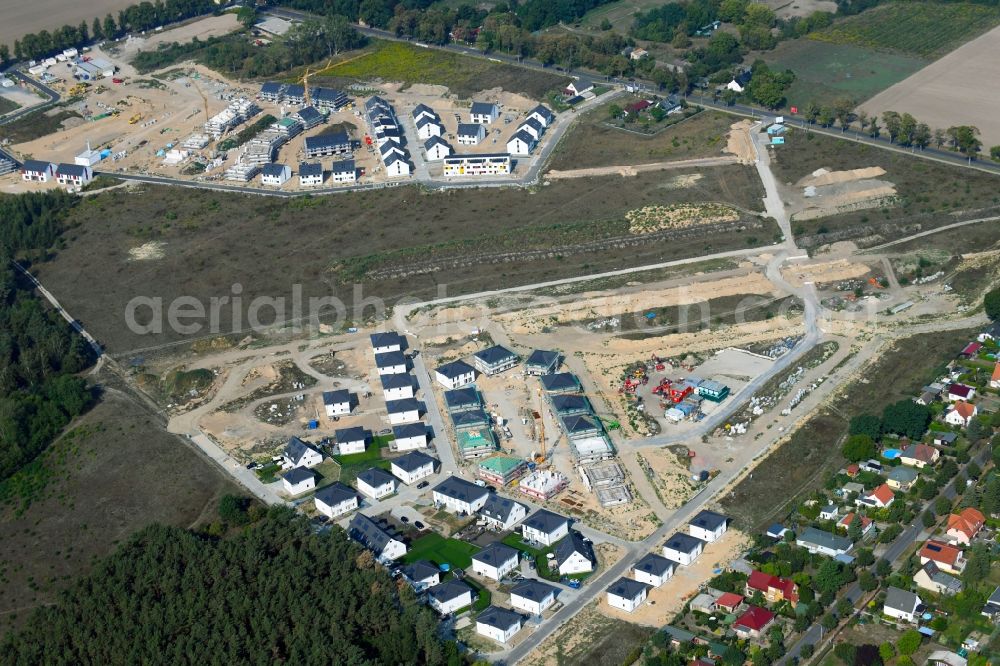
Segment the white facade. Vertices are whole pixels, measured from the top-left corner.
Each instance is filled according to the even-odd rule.
[[[361,439],[359,440],[355,440],[337,443],[338,454],[343,456],[353,454],[362,453],[366,450],[365,439]]]
[[[314,500],[315,507],[318,512],[330,518],[335,518],[358,508],[358,499],[356,496],[351,498],[346,498],[334,505],[327,504],[318,497]]]
[[[431,147],[426,150],[427,160],[434,161],[442,160],[452,154],[452,150],[448,144],[443,142],[436,142]]]
[[[564,537],[568,535],[569,530],[568,521],[555,528],[553,532],[549,533],[531,527],[526,524],[522,525],[522,535],[525,540],[551,546]]]
[[[38,166],[26,164],[22,169],[21,173],[23,181],[47,182],[55,178],[55,168],[53,164],[47,163]]]
[[[484,492],[482,496],[467,501],[442,494],[435,490],[432,495],[434,502],[441,505],[448,510],[454,513],[465,513],[470,515],[478,511],[485,503],[488,497],[488,493]]]
[[[635,569],[634,572],[634,579],[641,582],[657,588],[661,586],[672,577],[673,571],[669,569],[667,571],[663,576]]]
[[[69,170],[58,169],[56,172],[57,181],[62,185],[82,186],[91,182],[93,178],[93,172],[91,167],[87,166],[72,165],[74,167]]]
[[[379,557],[380,560],[386,562],[398,559],[406,554],[407,548],[404,543],[395,539],[390,539],[383,549]]]
[[[395,492],[396,485],[394,480],[386,482],[378,486],[372,486],[359,478],[356,480],[358,490],[364,494],[374,499],[379,499]]]
[[[294,483],[290,482],[287,478],[282,477],[282,482],[285,492],[291,495],[297,495],[308,491],[315,488],[315,477],[310,475]]]
[[[444,177],[473,176],[506,175],[511,174],[511,161],[509,153],[499,154],[457,155],[444,158],[443,172]]]
[[[426,432],[422,434],[403,437],[397,437],[395,441],[396,451],[409,451],[427,447],[427,437]]]
[[[390,401],[414,398],[415,393],[412,384],[410,385],[401,386],[390,388],[383,388],[384,398],[387,402]]]
[[[426,140],[434,136],[442,136],[442,127],[437,123],[432,121],[424,124],[417,129],[417,135],[421,140]]]
[[[450,377],[437,371],[435,373],[435,377],[438,382],[449,390],[463,387],[474,382],[475,378],[475,370],[470,366],[467,372]]]
[[[532,615],[540,615],[555,603],[555,596],[554,591],[549,591],[546,596],[538,600],[528,598],[517,594],[513,590],[510,595],[510,605],[514,608],[523,611]]]
[[[383,366],[377,368],[378,375],[403,374],[407,373],[407,368],[405,362],[396,364]]]
[[[427,463],[413,470],[405,470],[395,464],[395,462],[391,464],[390,469],[393,475],[400,479],[404,483],[408,485],[412,485],[420,480],[433,474],[434,464],[434,460],[429,460]]]
[[[349,415],[351,411],[351,403],[349,399],[345,401],[339,401],[325,404],[325,410],[328,417]]]
[[[398,177],[410,175],[410,165],[404,159],[398,159],[386,165],[386,174],[390,177]]]
[[[505,644],[520,631],[522,624],[519,622],[504,630],[500,629],[477,621],[476,629],[478,634],[485,636],[499,643]]]
[[[490,124],[498,118],[499,114],[499,109],[496,104],[484,103],[477,103],[473,105],[473,110],[470,114],[470,119],[472,123],[483,124]]]
[[[468,590],[452,599],[442,602],[437,601],[434,597],[429,597],[429,602],[432,608],[442,615],[446,615],[471,605],[473,601],[471,590]]]
[[[262,185],[277,186],[281,186],[291,178],[291,170],[287,165],[283,165],[279,171],[273,173],[263,172],[261,178]]]
[[[589,558],[578,552],[573,552],[566,560],[559,565],[559,571],[560,575],[570,575],[584,573],[593,571],[593,563]]]
[[[715,541],[721,538],[728,528],[728,521],[725,517],[713,512],[704,511],[698,514],[688,525],[688,531],[690,535],[703,541],[710,543]]]
[[[390,425],[398,425],[415,422],[420,420],[419,409],[415,407],[414,408],[396,412],[392,412],[388,414],[388,418]]]
[[[607,594],[607,600],[609,605],[613,607],[624,611],[630,613],[640,606],[646,599],[647,593],[645,589],[639,592],[638,591],[635,597],[629,598],[625,596],[620,596],[610,591]]]
[[[471,146],[478,145],[485,137],[486,132],[482,125],[475,125],[475,127],[469,127],[463,126],[463,129],[461,133],[457,133],[457,142],[461,145],[466,145]]]
[[[703,550],[703,545],[695,545],[688,550],[687,548],[676,548],[671,546],[669,542],[663,546],[662,552],[663,556],[677,562],[682,565],[689,565],[696,560]]]
[[[534,146],[534,142],[528,143],[522,136],[514,135],[507,143],[507,151],[513,155],[525,156],[530,154]]]
[[[317,174],[299,174],[300,182],[300,186],[306,187],[307,186],[319,186],[323,184],[324,176],[322,171]]]
[[[336,170],[332,171],[332,181],[339,184],[352,183],[357,182],[357,169],[351,169],[349,170],[340,171]]]
[[[499,581],[509,573],[517,568],[518,564],[518,555],[515,553],[506,561],[495,565],[477,560],[474,556],[472,560],[472,568],[474,573],[491,579],[495,581]]]

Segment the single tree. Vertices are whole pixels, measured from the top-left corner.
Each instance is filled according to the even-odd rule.
[[[916,629],[909,629],[902,634],[897,640],[896,645],[899,654],[906,656],[910,656],[919,649],[921,642],[921,635]]]
[[[988,291],[984,298],[984,306],[985,314],[992,320],[996,320],[1000,319],[1000,288],[999,288]]]
[[[875,443],[870,435],[864,434],[857,434],[849,437],[842,448],[842,455],[849,461],[856,462],[868,459],[874,457],[877,452]]]

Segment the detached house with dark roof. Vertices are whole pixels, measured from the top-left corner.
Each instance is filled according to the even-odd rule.
[[[910,623],[916,623],[923,608],[922,602],[918,595],[906,590],[891,586],[887,590],[886,597],[883,608],[883,613],[890,617]]]
[[[397,481],[389,472],[377,467],[372,467],[358,474],[356,478],[356,484],[359,491],[371,498],[378,500],[395,492],[397,485]]]
[[[339,482],[335,482],[318,490],[314,496],[314,505],[318,512],[332,519],[358,508],[359,504],[356,492],[351,488]]]
[[[630,613],[640,606],[645,602],[650,586],[638,581],[622,577],[606,589],[607,603],[612,607]]]
[[[334,437],[338,455],[346,455],[362,453],[366,450],[367,443],[371,438],[371,433],[361,426],[335,430]]]
[[[519,561],[518,551],[512,547],[500,542],[493,542],[472,556],[472,570],[477,574],[498,582],[508,574],[517,568]]]
[[[348,529],[348,535],[363,546],[373,552],[378,560],[383,563],[390,562],[404,556],[408,550],[404,543],[379,526],[370,518],[360,513],[356,513],[351,519]]]
[[[440,161],[452,155],[453,151],[450,145],[444,139],[439,136],[432,136],[423,143],[427,161]]]
[[[528,543],[539,543],[550,547],[569,534],[569,520],[565,517],[545,509],[540,509],[525,520],[522,526],[522,536]]]
[[[325,174],[321,163],[301,162],[298,168],[298,173],[300,181],[300,186],[307,187],[323,185]]]
[[[685,533],[679,532],[669,538],[662,547],[663,556],[676,562],[682,565],[691,565],[703,551],[705,542],[695,537]]]
[[[389,331],[385,332],[375,333],[370,335],[370,342],[375,355],[404,351],[407,345],[405,337],[394,331]]]
[[[399,452],[410,451],[426,447],[428,444],[428,433],[426,425],[421,422],[391,426],[394,438],[390,446],[392,450]]]
[[[404,566],[401,571],[403,577],[411,586],[416,592],[420,592],[430,587],[440,584],[440,569],[426,560],[419,560],[411,564]]]
[[[637,562],[633,569],[633,577],[638,581],[649,585],[655,588],[659,587],[673,576],[677,563],[654,553],[648,553]]]
[[[447,615],[472,605],[473,599],[473,589],[465,583],[457,580],[449,580],[427,589],[429,605],[442,615]]]
[[[386,401],[386,407],[388,415],[388,420],[391,425],[398,425],[415,422],[419,420],[423,406],[419,401],[413,398],[407,398],[403,399]]]
[[[582,389],[580,382],[572,373],[565,372],[541,376],[540,380],[545,391],[550,394],[567,393],[580,393]]]
[[[932,561],[928,561],[913,577],[914,583],[921,589],[929,591],[935,594],[944,595],[954,595],[961,591],[962,587],[961,580],[943,571]]]
[[[527,517],[527,506],[494,493],[490,493],[488,498],[478,513],[488,527],[499,531],[510,530]]]
[[[543,127],[548,128],[555,120],[555,116],[552,111],[543,105],[540,104],[533,109],[528,113],[528,118],[537,120]]]
[[[911,444],[904,449],[899,455],[899,459],[902,464],[922,469],[929,465],[932,466],[936,464],[940,457],[940,452],[933,447],[923,444]]]
[[[482,124],[487,125],[493,123],[499,116],[499,108],[497,104],[485,102],[473,102],[470,112],[470,119],[471,123]]]
[[[379,377],[383,392],[383,396],[387,402],[414,398],[415,392],[412,375],[408,374],[398,374],[382,375]]]
[[[73,164],[59,164],[56,170],[56,175],[57,181],[61,184],[79,187],[90,183],[93,179],[93,172],[92,167],[88,166]]]
[[[555,603],[559,589],[537,580],[529,579],[524,579],[512,588],[510,592],[510,605],[514,608],[533,615],[540,615]]]
[[[315,487],[315,473],[304,467],[296,467],[285,472],[282,476],[282,481],[285,492],[292,496],[307,492]]]
[[[498,374],[516,366],[520,360],[518,355],[502,346],[496,345],[477,352],[473,356],[473,363],[478,371],[488,376]]]
[[[437,381],[447,389],[457,389],[472,383],[475,379],[475,370],[465,362],[458,360],[437,367],[435,370],[435,377]]]
[[[433,474],[438,461],[432,457],[419,451],[412,451],[390,462],[390,472],[405,484],[411,485]]]
[[[523,625],[523,618],[515,612],[501,607],[490,606],[479,615],[476,620],[476,630],[478,634],[488,637],[501,644],[505,644],[509,641],[519,632]]]
[[[332,179],[334,183],[343,184],[351,184],[357,182],[357,169],[355,160],[346,160],[334,161],[331,166]]]
[[[285,469],[300,467],[312,468],[324,461],[321,453],[309,444],[298,438],[293,436],[289,440],[282,454],[283,462],[282,467]]]
[[[349,415],[355,400],[348,390],[342,389],[343,390],[326,391],[322,393],[322,398],[326,413],[328,417],[336,417]]]
[[[729,519],[724,515],[708,510],[702,510],[693,518],[689,521],[688,528],[689,534],[703,541],[710,543],[720,539],[727,530]]]
[[[407,360],[403,353],[397,351],[375,355],[375,362],[378,375],[399,374],[406,374],[408,371],[408,365]]]
[[[592,572],[597,562],[591,544],[578,533],[570,530],[568,535],[557,543],[553,551],[560,575],[571,575]]]
[[[525,361],[525,374],[532,376],[539,376],[552,374],[558,369],[560,362],[561,356],[560,352],[544,350],[533,350]]]
[[[486,502],[490,494],[485,488],[455,476],[450,476],[433,488],[433,499],[434,503],[456,514],[473,514],[480,510]]]
[[[486,132],[483,125],[474,123],[459,123],[456,133],[457,141],[460,145],[472,146],[477,145],[486,137]]]
[[[46,182],[55,179],[56,169],[55,165],[49,162],[36,160],[24,160],[21,170],[22,181],[30,182]]]

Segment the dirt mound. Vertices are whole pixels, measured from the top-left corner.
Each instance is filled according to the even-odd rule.
[[[886,174],[885,170],[881,167],[871,167],[840,171],[832,171],[824,168],[819,169],[809,176],[799,181],[798,185],[802,187],[810,186],[819,187],[858,180],[874,178]]]
[[[886,173],[884,169],[878,166],[840,171],[834,171],[824,168],[819,169],[798,181],[795,186],[801,189],[803,206],[792,214],[792,219],[797,221],[813,219],[852,211],[896,205],[897,193],[894,183],[876,178]]]

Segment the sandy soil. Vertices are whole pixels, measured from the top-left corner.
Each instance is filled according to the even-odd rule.
[[[14,41],[20,39],[24,33],[52,30],[66,24],[76,25],[85,20],[89,29],[94,17],[103,17],[109,12],[116,14],[120,10],[135,4],[134,0],[91,0],[84,2],[65,0],[35,0],[28,2],[21,0],[3,0],[0,4],[3,20],[0,24],[0,42],[7,44],[12,49]]]
[[[624,177],[633,177],[644,172],[693,167],[715,166],[727,164],[742,163],[736,157],[715,157],[652,163],[648,164],[583,168],[571,170],[552,170],[546,173],[546,179],[563,179],[615,175],[620,175]],[[695,182],[690,179],[688,183]]]
[[[891,110],[910,113],[933,128],[945,129],[957,125],[973,125],[980,129],[985,153],[989,146],[1000,144],[1000,118],[995,111],[1000,105],[1000,87],[994,84],[1000,77],[1000,59],[996,56],[1000,47],[1000,26],[962,46],[864,103],[860,108],[872,115]]]
[[[663,504],[669,509],[676,509],[685,503],[694,493],[696,489],[690,479],[690,470],[675,453],[666,448],[644,451],[637,453],[653,471],[656,477],[652,481]]]
[[[756,159],[756,153],[749,133],[753,124],[748,120],[742,120],[731,125],[731,130],[728,137],[726,152],[731,153],[736,156],[740,163],[745,164],[753,164]]]
[[[887,206],[895,203],[897,193],[893,182],[876,178],[887,173],[880,167],[868,167],[850,170],[834,171],[822,168],[801,179],[787,192],[792,208],[792,219],[797,220],[809,220],[849,211]]]
[[[790,266],[781,272],[783,276],[793,286],[801,286],[806,282],[823,283],[862,277],[872,269],[866,264],[852,262],[846,259],[839,259],[831,261],[804,265]]]

